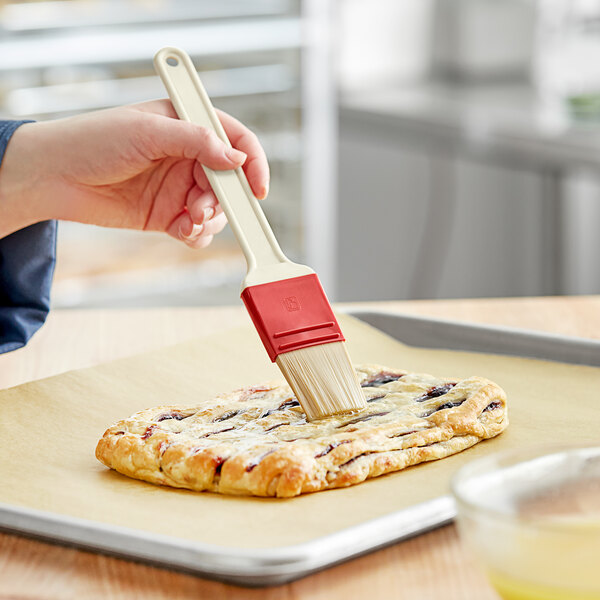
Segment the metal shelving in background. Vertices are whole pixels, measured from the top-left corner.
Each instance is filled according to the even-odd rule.
[[[0,117],[49,119],[165,96],[161,83],[152,68],[152,55],[163,45],[184,47],[192,57],[209,92],[217,106],[235,115],[258,134],[269,158],[272,173],[271,194],[263,205],[286,253],[301,260],[306,254],[306,233],[314,228],[302,221],[307,212],[303,198],[310,188],[328,190],[328,185],[312,181],[307,156],[316,164],[327,163],[328,142],[315,144],[316,129],[309,124],[323,118],[317,113],[329,111],[333,96],[314,87],[315,77],[307,72],[307,64],[319,67],[321,60],[306,61],[305,54],[322,44],[322,37],[305,36],[313,2],[294,0],[222,0],[218,2],[183,0],[74,0],[7,4],[0,9]],[[54,291],[54,306],[189,304],[233,303],[244,271],[243,257],[228,229],[206,251],[192,251],[160,235],[95,228],[65,222],[60,226],[59,255]]]

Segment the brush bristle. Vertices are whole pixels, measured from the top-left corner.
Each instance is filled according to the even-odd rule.
[[[277,357],[276,362],[301,405],[309,421],[338,413],[359,410],[366,407],[365,399],[343,341],[317,345],[281,354]]]

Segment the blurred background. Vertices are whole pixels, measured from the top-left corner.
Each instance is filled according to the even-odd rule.
[[[152,56],[162,45],[182,46],[192,57],[215,104],[242,120],[258,134],[269,157],[272,173],[271,193],[263,206],[286,254],[316,269],[331,299],[341,301],[600,293],[600,0],[55,0],[0,3],[0,118],[49,119],[164,96],[160,80],[153,74]],[[236,304],[245,263],[228,229],[206,250],[194,251],[164,236],[61,223],[53,300],[54,307],[199,305]]]

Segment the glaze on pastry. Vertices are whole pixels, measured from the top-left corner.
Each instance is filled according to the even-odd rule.
[[[356,370],[368,403],[367,408],[358,413],[337,415],[308,423],[298,403],[287,384],[273,383],[240,389],[192,407],[164,406],[141,411],[109,428],[97,445],[96,456],[105,465],[127,476],[162,485],[228,494],[285,497],[361,483],[367,479],[454,454],[502,432],[508,424],[505,392],[494,383],[479,377],[451,380],[374,365],[360,365]]]

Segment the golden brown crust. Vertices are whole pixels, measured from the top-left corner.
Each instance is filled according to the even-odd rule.
[[[289,387],[279,383],[240,389],[193,407],[165,406],[141,411],[109,428],[97,445],[96,456],[105,465],[131,477],[169,486],[230,494],[285,497],[331,488],[353,485],[373,477],[460,452],[482,440],[498,435],[508,424],[505,392],[494,383],[478,376],[459,381],[438,378],[375,365],[361,365],[356,370],[368,402],[367,408],[358,413],[337,415],[308,423]]]

